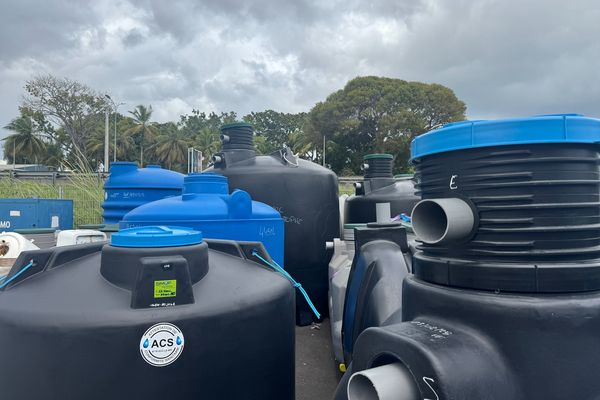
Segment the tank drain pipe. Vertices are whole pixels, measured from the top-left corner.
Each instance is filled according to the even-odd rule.
[[[317,318],[317,319],[321,319],[321,315],[316,308],[310,298],[308,294],[305,290],[300,283],[299,283],[286,271],[274,261],[270,262],[263,258],[259,254],[256,250],[252,250],[252,255],[254,256],[283,276],[291,282],[293,286],[299,290],[305,299],[311,309]]]
[[[472,208],[464,201],[458,198],[440,198],[438,199],[425,199],[416,204],[411,214],[412,228],[417,237],[425,243],[432,244],[443,244],[458,241],[469,236],[473,230],[475,223],[475,217]]]
[[[347,387],[347,394],[348,400],[418,400],[421,398],[413,377],[406,367],[402,364],[398,362],[381,366],[357,372],[350,377]]]

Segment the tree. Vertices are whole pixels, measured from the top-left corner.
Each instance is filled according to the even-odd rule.
[[[445,123],[464,120],[466,107],[450,89],[438,84],[430,84],[370,76],[356,78],[348,82],[344,88],[328,96],[326,100],[315,105],[308,115],[304,130],[313,143],[322,143],[325,136],[327,147],[327,161],[337,173],[346,168],[359,174],[363,155],[372,152],[390,152],[397,156],[396,171],[409,169],[408,158],[410,142],[417,135],[438,127]]]
[[[117,118],[117,143],[116,150],[117,160],[135,160],[137,152],[135,132],[131,132],[135,125],[132,118],[123,116],[119,114]],[[104,156],[105,136],[105,129],[104,122],[96,126],[88,139],[87,144],[88,160],[94,164],[99,161],[102,161]],[[113,132],[110,132],[109,141],[109,158],[112,158],[114,142]]]
[[[194,147],[201,151],[205,165],[203,167],[208,163],[211,158],[218,150],[220,145],[219,136],[219,131],[215,131],[207,127],[200,130],[195,137],[193,143]]]
[[[5,156],[12,155],[12,163],[16,163],[17,153],[21,161],[38,162],[44,153],[47,145],[40,136],[37,126],[29,116],[23,115],[14,119],[7,125],[4,128],[15,133],[4,138],[5,144]]]
[[[143,167],[144,145],[148,144],[155,140],[158,133],[155,124],[150,122],[153,110],[151,105],[147,107],[143,105],[138,105],[134,110],[129,112],[133,117],[134,127],[131,128],[125,133],[137,136],[139,141],[140,151],[140,167]]]
[[[276,148],[281,148],[290,141],[290,134],[298,133],[302,134],[304,122],[306,118],[306,113],[295,114],[278,112],[271,110],[267,110],[260,112],[253,112],[243,117],[243,120],[253,125],[255,135],[264,137],[266,141]]]
[[[153,151],[160,163],[170,169],[174,169],[183,170],[183,167],[187,160],[187,151],[189,144],[189,138],[186,137],[184,132],[178,129],[177,124],[170,122],[160,126],[160,132],[157,143],[154,147]]]
[[[185,133],[191,137],[197,135],[202,129],[208,129],[214,132],[219,132],[221,125],[234,122],[236,121],[237,117],[236,113],[232,111],[228,113],[217,114],[213,112],[208,114],[204,112],[194,109],[190,115],[182,115],[178,124],[183,131]]]
[[[105,98],[86,85],[66,78],[58,78],[51,75],[41,75],[27,81],[25,86],[26,94],[22,102],[22,107],[43,118],[54,125],[63,129],[72,146],[65,145],[64,149],[68,151],[75,151],[87,156],[87,143],[90,135],[98,123],[99,118],[105,111],[108,106]],[[58,138],[52,134],[51,138],[58,143]]]

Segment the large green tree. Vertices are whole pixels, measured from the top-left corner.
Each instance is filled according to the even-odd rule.
[[[396,170],[400,171],[409,169],[408,160],[410,141],[417,135],[438,127],[446,123],[465,119],[466,105],[458,99],[451,89],[438,84],[429,84],[418,82],[409,82],[398,79],[369,76],[356,78],[348,82],[344,88],[331,94],[324,102],[317,103],[308,114],[304,130],[314,144],[323,143],[324,137],[326,142],[326,161],[336,172],[347,171],[359,174],[363,155],[373,152],[388,152],[396,155]]]
[[[66,78],[60,78],[50,75],[41,75],[28,80],[25,85],[25,94],[21,108],[30,111],[34,119],[39,118],[51,123],[56,130],[51,131],[53,141],[62,147],[64,152],[74,152],[87,157],[87,144],[92,133],[103,120],[102,118],[108,106],[106,98],[85,84]],[[61,128],[66,135],[62,138],[53,136]],[[67,139],[70,143],[61,143],[62,139]]]
[[[290,139],[290,135],[295,134],[296,136],[303,133],[303,127],[306,117],[306,113],[300,113],[296,114],[277,112],[273,110],[267,110],[260,112],[253,112],[243,117],[243,120],[253,125],[255,135],[264,137],[267,142],[276,148],[281,148],[285,145],[289,145]]]

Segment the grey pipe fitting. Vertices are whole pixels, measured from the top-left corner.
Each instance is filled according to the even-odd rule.
[[[418,400],[421,398],[413,377],[406,367],[400,363],[394,363],[357,372],[352,375],[348,381],[347,392],[348,400]]]
[[[412,227],[417,237],[424,242],[430,244],[441,244],[466,238],[472,232],[475,222],[475,217],[471,208],[466,202],[458,198],[440,198],[438,199],[425,199],[416,204],[411,215]]]

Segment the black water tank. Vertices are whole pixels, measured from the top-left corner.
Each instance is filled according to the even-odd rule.
[[[328,268],[328,256],[325,243],[339,236],[339,209],[337,176],[330,170],[313,163],[294,156],[289,149],[284,148],[268,156],[257,156],[253,144],[253,130],[251,125],[244,123],[237,123],[222,126],[222,151],[214,156],[214,171],[228,176],[230,189],[241,189],[249,193],[253,199],[270,205],[280,212],[285,222],[285,268],[307,291],[321,313],[327,314]],[[297,296],[297,322],[302,325],[310,323],[314,317],[302,296]]]
[[[391,218],[403,213],[409,215],[413,207],[419,199],[415,194],[414,183],[411,176],[396,178],[392,175],[393,161],[393,156],[389,154],[369,154],[364,157],[364,181],[355,183],[355,195],[351,196],[346,199],[344,223],[367,223],[377,221],[376,206],[381,203],[390,203]]]
[[[414,211],[426,217],[413,219],[413,227],[419,236],[419,223],[427,224],[431,240],[427,240],[421,231],[422,242],[414,259],[414,270],[417,277],[436,283],[470,288],[530,292],[562,292],[600,289],[600,181],[598,144],[587,141],[586,135],[594,136],[597,132],[589,128],[591,119],[567,115],[538,117],[523,120],[487,121],[452,125],[417,138],[413,143],[413,155],[416,172],[418,194],[427,201]],[[442,151],[446,136],[456,138],[451,148],[455,149],[461,139],[468,141],[463,132],[471,132],[471,125],[476,145],[467,142],[461,151]],[[465,232],[452,237],[452,231],[467,218],[472,218],[472,226],[465,226]],[[452,205],[436,204],[460,201],[467,216]],[[444,238],[443,230],[451,229]]]
[[[198,232],[182,228],[144,227],[125,230],[112,235],[112,243],[70,246],[22,253],[9,275],[0,282],[0,342],[3,348],[0,366],[0,398],[15,400],[44,399],[149,399],[294,399],[294,292],[292,286],[279,275],[256,263],[251,251],[255,248],[266,257],[260,244],[221,241],[207,244]],[[221,251],[209,250],[214,243]]]
[[[600,120],[568,114],[508,120],[463,122],[449,125],[416,138],[412,144],[412,154],[422,200],[413,209],[412,226],[420,242],[413,260],[414,276],[405,277],[402,287],[402,314],[391,317],[380,326],[365,330],[355,342],[350,375],[342,380],[335,399],[366,400],[383,398],[378,395],[384,391],[408,400],[431,399],[543,400],[550,399],[598,400],[600,393],[597,371],[600,366],[600,348],[597,344],[600,331],[600,134]]]

